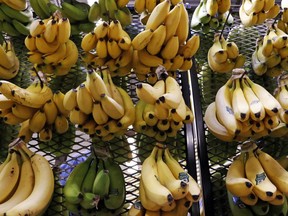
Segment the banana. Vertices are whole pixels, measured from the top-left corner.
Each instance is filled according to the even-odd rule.
[[[161,53],[161,56],[165,59],[172,59],[177,55],[179,47],[179,43],[178,36],[172,36],[167,42],[162,49],[160,53]]]
[[[154,30],[150,29],[145,29],[147,30],[144,30],[136,35],[133,39],[131,43],[132,43],[133,48],[136,50],[141,50],[145,48],[149,43],[152,37]]]
[[[155,115],[154,108],[154,104],[152,104],[146,103],[145,107],[143,111],[143,114],[142,115],[144,120],[148,126],[152,127],[156,125],[158,121],[158,119]]]
[[[253,190],[254,192],[261,200],[266,201],[270,201],[274,199],[276,195],[276,191],[277,189],[276,187],[271,181],[268,177],[263,168],[260,162],[256,156],[253,150],[251,150],[247,153],[249,154],[247,161],[246,159],[245,168],[245,172],[247,177],[252,183],[254,185]]]
[[[180,122],[184,120],[185,120],[186,116],[186,104],[184,99],[182,96],[179,106],[175,109],[171,109],[171,118],[176,122]]]
[[[200,35],[198,34],[193,34],[187,41],[185,45],[183,47],[183,52],[179,52],[182,54],[183,54],[184,58],[191,58],[195,55],[198,50],[200,46]],[[179,48],[180,50],[180,47]]]
[[[174,199],[170,191],[157,180],[158,173],[157,168],[156,159],[156,155],[158,150],[159,149],[155,146],[152,151],[148,158],[145,159],[142,165],[141,176],[143,183],[143,185],[147,198],[152,201],[158,205],[163,206],[168,204],[172,202]]]
[[[178,37],[179,43],[180,45],[184,44],[188,37],[189,31],[189,15],[187,11],[183,2],[180,2],[181,12],[180,20],[176,30],[176,34]],[[180,25],[181,22],[184,25]]]
[[[101,125],[107,123],[107,122],[109,118],[109,117],[105,112],[102,107],[100,102],[94,102],[93,104],[92,115],[95,122],[99,125]]]
[[[36,110],[38,111],[33,115],[29,121],[29,129],[34,132],[40,132],[45,125],[47,121],[47,118],[45,113],[43,109]]]
[[[104,168],[108,170],[109,172],[110,183],[109,186],[109,194],[104,199],[104,204],[107,209],[111,210],[115,210],[123,206],[126,198],[126,194],[125,181],[123,173],[121,168],[119,164],[115,162],[110,158],[106,158],[108,159],[104,159]]]
[[[44,105],[47,100],[52,99],[53,94],[51,89],[45,84],[42,86],[42,90],[38,93],[34,93],[20,87],[8,81],[1,80],[0,85],[0,91],[3,95],[12,100],[20,104],[30,107],[35,108],[39,108],[43,105]]]
[[[208,53],[208,58],[209,66],[213,71],[221,73],[226,73],[232,71],[235,66],[235,62],[234,62],[229,59],[228,58],[225,62],[221,63],[216,62],[212,55]],[[224,56],[222,55],[220,54],[220,56]],[[223,62],[223,57],[222,60]],[[222,52],[221,50],[220,52]]]
[[[0,47],[0,52],[1,62],[0,60],[1,66],[2,66],[8,69],[12,68],[14,66],[16,57],[12,43],[10,41],[6,43],[3,43],[2,47],[1,45]]]
[[[177,54],[172,60],[173,63],[172,64],[170,68],[169,67],[169,71],[176,71],[181,68],[181,66],[183,70],[184,69],[185,69],[187,68],[183,68],[182,66],[186,65],[184,64],[185,60],[183,55],[181,54]],[[189,66],[189,70],[192,66],[192,64],[190,68]]]
[[[246,27],[250,27],[256,24],[257,23],[257,19],[258,19],[257,13],[253,13],[255,12],[248,14],[250,15],[246,14],[246,13],[244,9],[244,5],[242,3],[239,9],[239,16],[242,24]]]
[[[67,54],[67,47],[65,43],[61,43],[63,44],[60,44],[58,48],[54,53],[46,54],[42,55],[43,62],[46,64],[50,64],[53,65],[51,64],[57,65],[60,61],[61,63],[61,60],[65,58]]]
[[[62,114],[58,114],[55,120],[54,125],[55,131],[59,134],[63,134],[67,132],[69,128],[69,123],[66,117]]]
[[[287,186],[287,181],[284,180],[287,178],[288,172],[273,158],[268,154],[258,149],[257,151],[257,155],[260,162],[264,170],[268,177],[273,183],[277,188],[279,190],[283,193],[287,194],[288,187]]]
[[[281,108],[281,106],[277,100],[263,87],[260,85],[256,83],[255,83],[247,77],[246,78],[246,79],[251,88],[256,95],[259,99],[263,105],[267,114],[271,116],[276,115]]]
[[[56,39],[58,32],[57,20],[53,19],[51,19],[47,22],[45,30],[43,35],[45,39],[48,43],[51,43]]]
[[[229,80],[217,91],[215,99],[216,111],[216,117],[217,115],[219,121],[225,126],[229,133],[233,135],[237,135],[241,130],[241,128],[239,124],[238,125],[238,121],[235,117],[232,107],[232,103],[230,95],[231,95],[231,91],[230,87],[231,83],[231,80]]]
[[[172,195],[176,200],[184,198],[188,192],[189,186],[188,188],[188,183],[182,180],[178,179],[173,175],[168,166],[163,160],[162,158],[163,154],[163,149],[158,149],[157,154],[156,164],[158,172],[158,178],[161,184],[168,188]]]
[[[20,162],[20,158],[18,154],[20,153],[16,152],[12,152],[10,161],[5,165],[0,174],[1,185],[1,189],[0,202],[2,203],[6,201],[14,192],[13,192],[15,189],[17,185],[18,179],[20,175],[20,169],[21,171]]]
[[[158,67],[158,66],[163,64],[163,59],[157,56],[149,54],[147,50],[145,49],[141,49],[143,50],[138,50],[139,61],[144,65],[148,66],[149,67]]]
[[[120,119],[124,114],[124,107],[121,105],[111,97],[108,95],[104,93],[105,94],[101,94],[101,99],[100,101],[103,109],[107,115],[114,119]]]
[[[53,95],[53,100],[57,107],[58,111],[59,112],[65,116],[67,117],[69,115],[69,111],[65,109],[63,102],[64,100],[65,94],[59,90],[57,90]]]
[[[244,95],[249,105],[250,111],[250,115],[253,121],[259,121],[263,120],[266,114],[265,109],[262,103],[251,88],[250,87],[245,81],[245,79],[242,79],[242,86]]]
[[[241,81],[238,79],[236,79],[234,80],[235,86],[232,93],[232,109],[234,113],[236,119],[243,122],[244,121],[248,120],[250,117],[250,112],[249,105],[246,100],[245,96],[240,85],[241,85]]]
[[[96,36],[97,39],[104,38],[105,38],[108,33],[109,25],[106,21],[104,21],[100,22],[94,29],[94,32]]]
[[[144,208],[140,200],[136,200],[131,207],[130,207],[128,212],[128,216],[144,216],[145,209]]]
[[[70,111],[75,108],[78,104],[77,103],[77,93],[78,89],[77,88],[73,88],[71,89],[67,92],[65,94],[63,101],[63,105],[66,110]]]
[[[90,162],[90,165],[88,170],[81,185],[81,191],[84,193],[88,193],[92,192],[93,188],[94,179],[95,179],[98,167],[98,160],[99,159],[95,158]]]
[[[263,120],[264,124],[267,129],[271,130],[275,128],[279,125],[280,121],[279,117],[276,115],[272,116],[266,116]]]
[[[129,35],[127,36],[128,35],[123,35],[118,42],[119,47],[123,50],[129,50],[131,48],[132,44],[132,43],[131,39]]]
[[[229,206],[231,211],[233,215],[238,216],[252,216],[254,215],[250,209],[240,201],[239,203],[239,197],[234,196],[228,191],[227,190],[228,200]]]
[[[171,2],[167,0],[164,0],[155,7],[151,13],[147,21],[145,29],[148,30],[146,29],[156,30],[156,28],[163,23],[167,16],[170,10]]]
[[[14,101],[10,99],[9,99],[1,93],[0,94],[0,109],[8,109],[12,108],[12,107],[14,103]]]
[[[196,7],[192,15],[192,19],[191,20],[190,25],[193,30],[198,31],[202,28],[202,24],[199,17],[199,13],[201,8],[203,4],[203,1],[200,1],[198,5]],[[186,8],[185,9],[186,11]],[[188,37],[188,34],[187,35]]]
[[[24,43],[26,47],[29,51],[34,51],[38,48],[36,48],[35,39],[36,41],[35,37],[34,37],[29,34],[29,35],[26,36],[24,42]]]
[[[46,158],[39,154],[33,152],[27,148],[24,142],[20,147],[26,152],[30,158],[32,166],[33,171],[35,176],[35,181],[33,189],[31,193],[28,198],[16,205],[12,208],[6,212],[6,215],[21,215],[30,214],[32,211],[36,215],[42,214],[48,207],[54,191],[54,176],[51,168],[49,163]]]
[[[279,205],[277,206],[282,205],[283,205],[285,201],[284,196],[285,198],[285,194],[281,192],[277,189],[276,194],[276,196],[274,200],[270,201],[269,200],[269,204],[274,205]]]
[[[116,40],[110,39],[107,42],[107,49],[109,56],[113,58],[114,59],[116,59],[121,55],[122,51],[120,47],[118,46],[118,42]]]
[[[161,105],[163,105],[169,108],[174,108],[176,109],[179,105],[181,101],[182,96],[182,92],[178,83],[177,80],[172,77],[168,76],[165,80],[165,93],[161,96],[159,98]]]
[[[175,36],[179,37],[178,36],[176,33],[176,31],[180,22],[181,14],[181,5],[179,4],[177,4],[170,10],[164,22],[164,26],[166,26],[166,32],[165,43],[167,43],[170,39],[171,37]],[[182,24],[186,24],[188,23],[184,23]]]
[[[266,13],[266,19],[273,19],[279,14],[281,7],[280,9],[280,5],[275,3]]]
[[[12,125],[17,125],[21,123],[27,119],[23,119],[18,117],[13,114],[11,110],[10,111],[6,113],[3,117],[3,121],[7,124]]]
[[[17,188],[11,197],[5,202],[0,204],[0,214],[3,214],[11,208],[23,201],[31,194],[34,186],[34,171],[33,173],[31,162],[27,155],[20,149],[21,150],[18,150],[21,155],[22,163],[20,170],[19,182]]]
[[[56,105],[53,100],[49,100],[44,104],[43,109],[43,110],[46,116],[46,120],[48,125],[50,125],[54,123],[58,113],[58,110]]]
[[[251,194],[254,187],[254,185],[250,180],[245,177],[245,165],[244,163],[245,155],[246,154],[242,153],[240,155],[235,158],[234,159],[231,164],[228,170],[225,182],[227,190],[232,194],[236,196],[241,197],[247,196]]]
[[[268,35],[265,35],[263,39],[262,49],[260,50],[262,50],[262,54],[266,57],[268,57],[272,54],[273,48],[273,43],[271,39],[269,39]]]
[[[32,137],[33,133],[29,128],[29,119],[27,120],[22,122],[18,133],[17,137],[21,138],[24,142],[29,142]]]
[[[140,100],[136,103],[135,108],[135,120],[133,124],[133,129],[134,127],[135,131],[139,132],[140,131],[145,131],[147,127],[145,120],[143,118],[143,112],[145,108],[146,104],[144,101]]]
[[[95,22],[99,20],[100,19],[100,15],[101,11],[100,4],[98,2],[94,2],[91,6],[88,13],[87,17],[88,17],[89,22]]]
[[[251,194],[247,195],[249,196],[239,197],[239,198],[243,203],[247,205],[252,206],[256,205],[258,201],[258,198],[252,190]]]
[[[39,140],[41,140],[43,142],[47,142],[51,140],[52,138],[52,128],[48,126],[44,126],[39,132],[38,137],[39,135]]]
[[[70,14],[73,18],[74,19],[78,21],[82,21],[86,19],[87,17],[87,15],[81,8],[71,4],[67,2],[62,2],[61,6],[63,10],[65,13],[66,14]]]
[[[76,45],[72,40],[68,40],[66,43],[66,57],[62,59],[59,63],[61,66],[69,68],[73,66],[77,62],[78,58],[78,49]],[[56,74],[57,76],[57,73]]]
[[[155,55],[159,53],[165,41],[167,29],[167,26],[162,24],[152,33],[152,36],[149,42],[146,47],[148,52],[152,55]]]
[[[12,112],[16,117],[24,119],[28,119],[32,117],[37,110],[34,108],[29,107],[21,105],[21,104],[14,103],[12,107]]]
[[[158,98],[164,94],[165,92],[165,81],[163,80],[158,80],[154,86],[151,85],[147,83],[140,83],[136,85],[136,93],[139,99],[143,100],[146,103],[150,104],[154,104]]]
[[[75,107],[74,109],[69,112],[69,118],[72,123],[78,125],[82,125],[87,121],[89,116],[81,111],[78,107]]]
[[[92,113],[93,101],[91,94],[90,94],[88,89],[85,84],[86,83],[81,83],[83,84],[80,84],[78,89],[77,92],[76,98],[78,107],[82,112],[88,115],[91,113]]]
[[[100,196],[100,199],[103,199],[104,197],[109,195],[110,180],[109,171],[109,170],[103,168],[99,170],[98,171],[95,178],[93,183],[93,187],[92,190],[94,194]]]
[[[118,21],[120,20],[114,20],[110,23],[108,31],[108,38],[113,40],[118,41],[121,39],[122,33],[124,31],[120,22]]]

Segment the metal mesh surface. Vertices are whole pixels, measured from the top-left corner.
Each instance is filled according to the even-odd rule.
[[[62,190],[68,175],[77,164],[85,159],[91,152],[91,145],[100,145],[97,141],[84,133],[80,132],[74,125],[70,125],[69,131],[62,135],[53,134],[52,140],[47,143],[40,141],[35,133],[28,145],[31,150],[45,156],[53,168],[55,179],[55,190],[53,199],[45,215],[58,215],[69,215],[64,203],[65,201]],[[129,128],[124,136],[115,138],[111,141],[105,143],[105,146],[110,148],[115,160],[121,165],[125,178],[127,193],[125,207],[123,213],[127,211],[132,203],[137,199],[138,195],[139,177],[141,170],[142,161],[149,155],[154,145],[155,140],[144,135],[135,132],[133,128]],[[187,153],[186,149],[189,144],[192,150],[196,144],[194,139],[187,139],[187,137],[193,137],[193,133],[191,129],[193,124],[184,127],[180,130],[175,138],[171,138],[165,142],[169,147],[174,157],[176,157],[183,166],[190,165],[195,161],[187,161]],[[60,90],[65,93],[72,88],[77,86],[85,80],[86,69],[79,55],[78,62],[67,75],[61,77],[53,78],[49,83],[53,91]],[[24,44],[24,37],[22,38],[12,38],[17,55],[21,63],[21,70],[17,76],[12,81],[23,87],[27,87],[31,82],[29,70],[33,67],[27,60],[27,50]],[[1,134],[0,145],[0,161],[4,160],[6,156],[9,143],[17,137],[18,130],[19,126],[9,126],[5,124],[0,119],[0,130]],[[135,104],[138,99],[135,91],[135,87],[138,81],[134,73],[128,76],[112,78],[115,84],[124,88],[130,95]],[[126,29],[132,38],[144,28],[139,21],[138,15],[133,15],[133,24]],[[189,86],[188,79],[181,79],[188,76],[184,75],[179,74],[178,79],[181,85]],[[81,36],[75,37],[71,38],[77,45],[81,54]],[[190,101],[188,92],[184,97],[189,106]]]

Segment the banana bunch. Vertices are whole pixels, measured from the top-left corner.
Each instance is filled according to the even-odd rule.
[[[52,137],[52,132],[55,131],[59,134],[65,133],[69,127],[69,123],[67,117],[68,113],[63,106],[63,102],[64,94],[60,91],[53,92],[49,86],[36,80],[25,89],[18,86],[8,81],[2,80],[0,82],[0,108],[1,110],[0,115],[3,119],[4,123],[11,125],[21,125],[19,129],[18,136],[27,142],[31,139],[33,133],[38,133],[40,141],[50,141]]]
[[[172,155],[167,147],[157,143],[154,147],[150,155],[143,161],[139,186],[139,195],[138,199],[143,207],[142,211],[147,215],[169,215],[186,216],[193,202],[198,202],[202,195],[201,189],[197,182],[189,175]],[[133,215],[132,213],[135,209],[131,208],[129,211],[128,215]]]
[[[111,73],[111,76],[125,76],[131,72],[132,64],[133,52],[133,48],[130,36],[128,34],[123,28],[119,20],[112,20],[109,25],[108,22],[104,21],[99,22],[92,32],[85,35],[82,39],[81,43],[81,47],[85,53],[82,56],[83,61],[90,67],[95,68],[104,67],[108,67]]]
[[[265,88],[258,84],[253,82],[248,76],[244,74],[242,69],[234,69],[232,77],[218,90],[215,97],[215,101],[209,104],[205,112],[204,119],[206,125],[211,133],[219,139],[228,142],[235,140],[241,141],[249,139],[258,139],[271,133],[271,131],[279,125],[280,121],[278,114],[282,108],[280,104],[273,95],[268,92]]]
[[[275,3],[275,0],[243,0],[241,5],[239,9],[239,16],[242,24],[246,27],[262,24],[268,19],[273,19],[279,14],[280,10],[281,9],[279,4]]]
[[[288,70],[288,34],[287,34],[279,28],[277,24],[273,24],[268,30],[264,37],[257,39],[256,47],[252,55],[252,66],[253,70],[256,74],[260,76],[264,74],[273,77],[279,76],[282,72]]]
[[[4,162],[0,166],[0,180],[1,184],[0,207],[0,215],[14,216],[15,215],[30,215],[36,216],[44,213],[48,207],[54,191],[54,175],[48,161],[42,155],[32,152],[21,139],[17,139],[9,144],[10,149]]]
[[[140,16],[140,20],[143,25],[145,25],[146,24],[149,17],[154,9],[158,4],[162,2],[163,1],[151,0],[135,0],[134,3],[134,8],[135,12],[139,14]],[[174,6],[181,2],[181,0],[171,0],[171,5]]]
[[[288,189],[287,181],[288,173],[273,157],[261,150],[253,143],[246,143],[241,152],[232,162],[228,169],[225,181],[227,190],[234,196],[239,197],[240,201],[251,208],[253,212],[261,210],[260,205],[265,205],[268,209],[265,208],[266,215],[269,210],[269,205],[277,206],[281,206],[287,202],[285,195],[287,195]],[[263,207],[261,211],[265,211]]]
[[[277,27],[287,34],[288,32],[288,26],[287,28],[288,22],[288,7],[284,8],[282,8],[280,20],[279,18],[276,22]]]
[[[167,75],[166,79],[160,79],[153,85],[146,83],[138,83],[136,87],[136,93],[139,99],[135,107],[135,114],[136,112],[135,120],[133,126],[136,132],[143,133],[150,137],[154,137],[158,141],[165,141],[169,137],[175,137],[177,133],[182,127],[186,123],[190,123],[193,121],[194,117],[192,110],[187,106],[183,97],[182,92],[178,83],[173,77]]]
[[[212,45],[208,51],[207,55],[208,63],[209,67],[215,72],[222,73],[226,73],[230,72],[235,68],[242,68],[245,62],[245,56],[239,53],[239,49],[236,43],[232,41],[232,42],[227,41],[220,33],[216,33],[214,36],[213,44]]]
[[[78,126],[80,130],[90,135],[95,135],[106,141],[113,139],[115,136],[119,136],[124,134],[129,126],[133,124],[135,116],[135,108],[131,98],[124,89],[115,85],[110,74],[111,72],[107,69],[101,69],[96,71],[94,70],[88,71],[86,81],[80,84],[77,88],[69,90],[64,96],[63,105],[69,112],[69,118],[71,123]]]
[[[15,36],[28,35],[29,33],[29,28],[33,19],[33,12],[30,7],[26,7],[26,1],[24,0],[18,0],[14,1],[10,0],[4,0],[0,5],[0,26],[2,31],[6,33],[10,36]]]
[[[212,30],[211,29],[215,30],[222,29],[227,19],[227,25],[232,25],[234,21],[233,15],[228,13],[230,12],[229,11],[231,6],[231,0],[201,0],[195,9],[192,16],[190,23],[191,28],[196,31],[202,31],[203,33],[207,33]]]
[[[146,24],[145,29],[134,37],[132,41],[132,45],[134,49],[132,66],[135,74],[144,80],[147,75],[151,73],[155,73],[155,71],[159,65],[164,66],[167,71],[186,71],[190,69],[193,63],[192,58],[197,51],[200,45],[200,35],[195,34],[188,38],[189,28],[189,16],[183,2],[177,4],[170,9],[171,3],[169,0],[165,0],[158,4],[153,10]]]
[[[48,0],[30,0],[30,4],[38,18],[43,20],[48,18],[52,16],[57,11],[61,12],[62,16],[70,20],[71,28],[71,35],[78,35],[82,32],[87,33],[91,31],[95,26],[95,22],[91,19],[94,17],[98,17],[97,13],[97,9],[95,10],[93,5],[93,7],[88,4],[84,2],[79,2],[75,0],[71,1],[62,1],[60,7],[53,3]]]
[[[90,155],[86,160],[76,165],[66,180],[63,191],[65,199],[65,205],[69,211],[75,214],[88,215],[87,213],[91,213],[105,215],[118,215],[122,209],[125,202],[126,196],[125,179],[121,167],[111,158],[107,158]]]
[[[19,68],[20,63],[18,58],[15,53],[14,47],[11,41],[6,39],[0,47],[0,79],[4,79],[8,80],[13,78],[18,74]]]
[[[33,64],[37,71],[41,70],[44,73],[49,76],[61,76],[65,75],[70,72],[71,67],[75,65],[78,59],[78,49],[76,45],[73,41],[69,39],[71,34],[70,28],[71,30],[70,19],[63,17],[60,13],[56,13],[47,19],[43,20],[39,19],[35,19],[30,26],[30,31],[29,35],[25,38],[24,42],[27,49],[29,50],[28,55],[28,60]]]

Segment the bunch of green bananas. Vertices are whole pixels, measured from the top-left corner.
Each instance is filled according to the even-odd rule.
[[[227,25],[232,25],[234,21],[233,15],[229,13],[229,12],[231,5],[231,0],[201,0],[198,5],[195,9],[192,16],[190,24],[191,28],[196,31],[202,31],[203,33],[207,33],[212,30],[217,30],[223,28],[224,25],[227,19]]]
[[[11,82],[3,80],[0,80],[0,87],[1,97],[0,101],[1,115],[5,124],[16,125],[21,124],[18,134],[18,137],[20,137],[28,143],[34,133],[38,133],[40,141],[50,141],[52,137],[52,132],[54,131],[59,134],[67,132],[69,125],[67,117],[68,113],[63,106],[63,102],[64,94],[58,90],[54,94],[49,86],[36,80],[26,88],[22,88]]]
[[[41,155],[31,151],[21,139],[17,139],[9,144],[9,152],[7,155],[6,159],[0,166],[0,180],[1,184],[0,207],[0,214],[9,216],[16,215],[27,215],[33,213],[33,215],[39,215],[44,213],[48,207],[54,191],[54,176],[52,170],[48,161]]]
[[[273,77],[279,76],[283,71],[288,70],[288,34],[283,31],[279,28],[277,24],[273,24],[268,30],[266,34],[265,34],[263,38],[257,38],[257,44],[255,50],[252,55],[252,66],[253,70],[256,74],[260,76],[265,74],[265,75]]]
[[[95,24],[93,20],[92,21],[89,14],[93,14],[96,13],[94,8],[87,4],[88,3],[79,2],[75,0],[69,1],[62,1],[61,6],[59,6],[49,1],[51,0],[30,0],[30,4],[33,10],[38,17],[39,18],[43,20],[48,18],[52,16],[56,11],[60,11],[64,17],[69,19],[71,24],[71,34],[74,35],[78,35],[82,32],[86,33],[91,31],[95,26]]]
[[[126,199],[126,192],[124,175],[119,164],[115,162],[112,158],[94,156],[92,153],[86,160],[76,165],[68,177],[64,187],[63,192],[65,199],[65,205],[70,212],[77,214],[93,214],[110,216],[117,215],[121,212]]]
[[[231,78],[216,92],[215,101],[208,105],[204,116],[204,120],[210,132],[220,139],[224,141],[230,142],[234,140],[238,140],[257,139],[266,136],[271,133],[271,131],[279,125],[280,119],[278,115],[282,108],[280,104],[273,95],[268,92],[265,88],[258,84],[253,82],[247,75],[243,74],[244,70],[242,69],[234,69]]]
[[[191,177],[171,154],[169,148],[160,144],[156,144],[147,158],[143,161],[142,165],[139,188],[139,195],[138,199],[143,207],[140,212],[145,212],[146,215],[150,215],[154,212],[158,215],[169,215],[186,216],[193,202],[198,202],[202,195],[201,189],[197,182]],[[131,215],[136,210],[132,208],[127,215]]]
[[[142,133],[150,137],[154,137],[158,141],[165,141],[169,137],[175,137],[177,133],[182,127],[185,123],[189,123],[193,121],[194,117],[192,110],[187,106],[183,97],[182,92],[178,83],[173,77],[167,75],[166,79],[160,79],[153,85],[146,83],[138,83],[136,86],[136,93],[139,99],[135,107],[136,111],[135,121],[133,125],[136,132]]]
[[[92,32],[85,35],[82,39],[81,44],[81,48],[85,51],[82,57],[83,61],[90,67],[95,68],[104,67],[108,67],[110,71],[112,76],[125,76],[130,74],[132,66],[133,49],[130,36],[128,34],[123,28],[121,22],[118,20],[112,20],[109,25],[108,22],[104,21],[99,22]]]
[[[10,36],[15,36],[28,35],[29,33],[29,29],[30,25],[33,20],[33,13],[30,7],[26,7],[26,1],[20,0],[16,0],[18,1],[6,1],[0,4],[0,30],[6,33]]]
[[[106,141],[113,139],[116,136],[120,136],[124,134],[129,126],[133,124],[135,116],[135,107],[128,93],[122,88],[115,85],[110,74],[111,72],[107,69],[101,69],[97,70],[91,70],[87,72],[86,80],[77,87],[78,88],[71,89],[64,95],[63,106],[69,111],[68,115],[71,123],[78,126],[79,130],[90,135],[95,135]]]
[[[54,15],[44,20],[36,19],[31,23],[29,31],[29,35],[25,38],[24,42],[27,49],[29,50],[28,55],[28,60],[33,64],[37,71],[40,70],[48,76],[62,76],[67,74],[76,63],[78,59],[78,49],[75,43],[70,39],[71,33],[71,26],[69,18],[62,17],[62,14],[55,13]]]
[[[134,49],[132,67],[139,80],[145,80],[148,75],[155,73],[156,68],[160,65],[163,65],[167,71],[186,71],[190,69],[193,63],[192,58],[198,50],[200,43],[200,38],[198,34],[195,34],[188,39],[189,27],[189,16],[187,11],[183,2],[179,3],[172,7],[170,1],[166,0],[160,3],[154,8],[145,25],[145,30],[139,33],[133,38],[132,43]]]
[[[245,56],[239,53],[239,49],[236,43],[232,41],[228,42],[221,34],[217,33],[214,36],[213,44],[212,45],[208,51],[207,55],[208,63],[209,67],[215,72],[222,73],[226,73],[230,72],[235,68],[239,68],[243,67],[244,64],[246,59]]]
[[[239,9],[239,16],[242,24],[246,27],[263,24],[267,19],[273,19],[279,14],[280,10],[280,6],[279,4],[275,4],[275,0],[243,0],[241,5]]]
[[[18,73],[20,63],[18,58],[15,53],[14,47],[11,41],[12,40],[5,40],[1,46],[0,44],[0,78],[2,79],[6,79],[6,80],[14,78]]]
[[[261,150],[253,143],[248,143],[243,146],[240,155],[236,156],[229,167],[226,177],[226,185],[228,193],[229,202],[232,212],[238,210],[240,212],[249,212],[249,210],[257,215],[279,215],[282,211],[282,215],[286,215],[288,209],[286,196],[287,192],[287,180],[288,173],[273,157]],[[240,203],[244,203],[243,207],[247,206],[245,210],[238,209],[240,205],[231,206],[231,196],[235,196],[234,199],[237,199]],[[246,215],[254,215],[250,213]]]

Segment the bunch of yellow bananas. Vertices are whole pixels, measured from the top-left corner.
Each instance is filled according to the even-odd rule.
[[[14,78],[18,73],[19,69],[19,65],[20,63],[18,58],[15,53],[15,51],[13,45],[11,41],[5,40],[1,46],[0,44],[0,78],[2,79],[6,79],[6,80]]]
[[[192,16],[190,24],[191,28],[196,31],[200,31],[200,30],[204,33],[208,33],[209,31],[222,28],[225,23],[227,18],[227,23],[228,25],[232,25],[234,21],[233,15],[228,13],[230,12],[229,11],[231,6],[231,0],[201,0],[195,9]]]
[[[163,65],[167,71],[186,71],[190,69],[193,63],[192,58],[197,51],[200,45],[200,38],[198,34],[194,34],[191,38],[187,39],[189,31],[189,19],[188,14],[183,2],[177,4],[170,9],[171,4],[169,0],[165,0],[158,4],[154,9],[148,19],[144,30],[138,34],[133,38],[132,43],[134,50],[132,67],[133,65],[133,70],[140,79],[144,80],[146,75],[150,73],[154,73],[156,69],[159,65]]]
[[[273,95],[268,92],[265,88],[258,84],[253,82],[247,75],[243,74],[244,69],[234,69],[235,74],[220,88],[216,94],[215,101],[208,105],[204,116],[204,120],[210,132],[220,139],[224,141],[230,142],[234,140],[246,140],[250,138],[255,139],[265,136],[271,133],[271,131],[279,125],[280,121],[278,114],[282,108],[280,104]]]
[[[21,124],[18,135],[20,137],[27,142],[31,139],[33,133],[38,133],[40,141],[47,141],[51,140],[53,130],[60,134],[65,133],[69,127],[69,123],[67,119],[67,111],[63,107],[63,99],[64,95],[62,92],[58,91],[53,94],[52,90],[45,84],[35,81],[25,89],[7,81],[1,80],[0,83],[0,114],[6,124],[15,125]]]
[[[277,20],[277,27],[283,31],[284,32],[288,34],[288,7],[287,7],[283,9],[282,12],[281,16],[279,20]]]
[[[131,39],[127,32],[123,29],[121,23],[117,20],[112,20],[109,25],[106,21],[102,21],[93,29],[95,30],[89,33],[84,36],[81,42],[81,47],[85,52],[82,56],[83,61],[93,68],[98,68],[106,65],[111,73],[111,76],[124,76],[130,74],[132,66],[133,48],[131,44]]]
[[[42,155],[32,152],[21,139],[17,139],[9,144],[9,151],[5,160],[0,166],[0,181],[1,185],[0,206],[0,215],[27,215],[32,213],[35,215],[39,215],[46,211],[49,205],[54,192],[54,175],[48,161]]]
[[[137,209],[133,207],[128,211],[128,216],[139,215],[142,211],[142,215],[146,215],[173,216],[186,216],[193,202],[198,202],[202,195],[200,186],[198,184],[170,153],[168,148],[160,144],[156,144],[151,153],[143,162],[141,172],[139,190],[139,195],[138,199],[141,204],[142,208]]]
[[[228,169],[226,177],[226,186],[228,191],[233,195],[240,198],[243,203],[251,207],[254,212],[253,206],[262,201],[268,204],[279,206],[285,202],[285,195],[288,191],[288,184],[287,180],[288,176],[288,172],[271,156],[258,148],[255,143],[247,143],[243,144],[241,153],[235,157]]]
[[[241,5],[239,9],[239,16],[242,24],[247,27],[262,24],[268,19],[272,19],[276,17],[279,14],[280,10],[280,5],[276,3],[275,4],[275,0],[243,0]]]
[[[222,34],[217,33],[214,35],[214,39],[213,44],[208,51],[207,57],[209,66],[212,70],[212,71],[220,73],[226,73],[230,72],[235,68],[242,68],[245,62],[245,56],[239,53],[239,50],[237,45],[234,41],[230,42],[226,41]]]
[[[155,0],[135,0],[134,5],[134,9],[136,13],[140,14],[140,20],[144,26],[146,24],[148,19],[150,15],[154,9],[159,3],[163,2],[163,0],[159,1]],[[181,2],[181,0],[170,0],[171,4],[174,6]]]
[[[92,70],[87,73],[86,81],[80,84],[77,88],[69,90],[64,97],[63,105],[69,112],[69,118],[72,123],[78,126],[80,130],[90,135],[94,135],[98,136],[103,140],[107,141],[112,139],[116,136],[124,134],[129,126],[133,124],[135,116],[135,107],[130,97],[126,91],[120,87],[119,87],[114,84],[110,74],[111,72],[107,69],[101,69],[96,71]]]
[[[273,24],[268,30],[264,37],[257,40],[256,48],[252,55],[252,64],[253,70],[256,74],[260,76],[264,74],[270,76],[275,77],[280,75],[284,71],[288,69],[288,34],[287,34],[279,28],[278,28],[277,24]]]
[[[52,16],[44,20],[36,19],[31,23],[30,28],[30,33],[25,39],[24,43],[28,50],[28,60],[32,63],[37,70],[41,70],[44,74],[51,75],[62,76],[67,74],[70,70],[72,66],[74,66],[78,59],[78,49],[75,43],[71,39],[70,41],[71,27],[70,22],[68,18],[64,18],[60,13],[56,13]]]
[[[143,133],[150,137],[154,137],[158,141],[165,141],[169,137],[175,137],[178,131],[182,128],[183,124],[192,122],[194,118],[193,113],[190,108],[186,105],[179,85],[175,79],[171,76],[167,76],[165,80],[162,79],[157,81],[153,86],[147,83],[138,83],[136,87],[136,93],[139,99],[136,105],[136,114],[135,121],[133,125],[134,129],[139,133]]]

